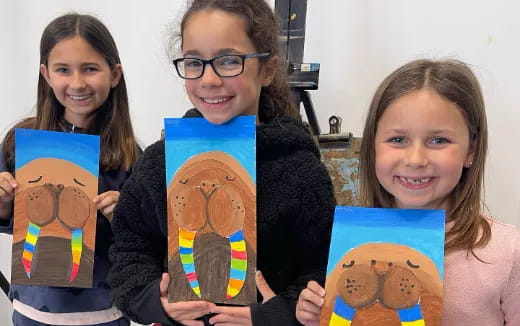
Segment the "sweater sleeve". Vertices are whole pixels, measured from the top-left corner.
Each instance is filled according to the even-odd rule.
[[[296,250],[295,260],[299,274],[282,294],[292,303],[294,308],[300,293],[306,286],[309,281],[313,280],[324,286],[328,257],[334,210],[336,204],[331,179],[324,165],[320,162],[314,162],[316,163],[302,169],[308,172],[301,189],[300,208],[298,222],[295,226],[296,242],[295,246]]]
[[[504,315],[505,325],[520,325],[520,233],[515,230],[513,241],[512,241],[514,250],[513,257],[513,263],[508,282],[505,286],[501,302],[502,308]]]
[[[119,201],[115,211],[112,225],[114,236],[114,243],[110,250],[110,258],[112,262],[109,279],[112,289],[112,296],[115,304],[127,317],[141,324],[149,324],[155,322],[159,322],[164,325],[169,325],[169,319],[163,310],[159,298],[159,284],[162,274],[165,269],[164,262],[166,258],[167,238],[161,231],[160,221],[157,212],[155,201],[160,200],[151,195],[149,189],[143,186],[143,180],[147,179],[143,167],[146,156],[143,156],[138,162],[132,175],[127,181],[121,193]],[[160,188],[156,191],[166,191]]]

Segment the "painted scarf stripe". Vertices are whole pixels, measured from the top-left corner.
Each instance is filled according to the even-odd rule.
[[[229,282],[229,286],[234,289],[240,289],[242,286],[244,282],[243,283],[243,279],[234,279],[230,278]]]
[[[197,233],[190,231],[184,230],[180,228],[179,229],[179,236],[183,238],[183,239],[190,240],[194,241],[195,235]]]
[[[196,273],[194,264],[182,264],[186,275],[190,274],[194,274],[196,279]]]
[[[231,269],[230,272],[230,279],[232,279],[245,280],[246,276],[246,271],[242,271]]]
[[[245,252],[246,250],[245,241],[241,240],[237,241],[230,241],[232,251]],[[241,232],[240,230],[239,232]]]
[[[236,269],[240,271],[246,271],[247,269],[247,261],[243,260],[240,260],[232,259],[231,263],[231,267],[232,269]]]
[[[186,239],[181,237],[179,237],[179,247],[180,247],[184,248],[188,250],[191,249],[193,253],[193,243],[194,241],[190,239]]]
[[[247,259],[247,254],[244,250],[243,252],[232,250],[231,257],[235,259]]]
[[[339,295],[336,299],[333,312],[340,316],[351,321],[353,318],[355,314],[355,309],[343,302],[343,301]]]
[[[40,227],[32,223],[29,223],[28,230],[31,234],[38,234],[40,229]]]
[[[234,242],[244,240],[244,239],[243,235],[242,230],[240,230],[234,233],[235,234],[230,235],[229,240],[230,238],[230,242]]]
[[[79,269],[82,252],[82,247],[83,243],[82,241],[83,229],[76,229],[72,230],[71,239],[72,261],[72,268],[69,280],[70,283],[75,279],[78,273]]]
[[[337,315],[336,313],[332,313],[328,326],[349,326],[351,325],[351,321],[346,319],[342,317]]]
[[[182,256],[183,255],[193,254],[193,248],[179,247],[179,252]]]
[[[181,260],[183,263],[184,264],[192,264],[194,263],[194,259],[193,254],[180,254]]]
[[[401,322],[401,325],[404,326],[425,326],[425,324],[424,320],[416,320],[418,321],[408,322]]]
[[[28,251],[24,251],[22,255],[23,259],[25,259],[29,261],[31,261],[33,256],[33,253]]]
[[[242,229],[233,234],[229,237],[231,250],[230,275],[227,288],[227,292],[226,299],[230,299],[236,296],[241,290],[244,284],[246,276],[247,266],[247,257],[246,244],[244,239]]]
[[[32,261],[34,257],[34,254],[40,230],[40,227],[30,222],[27,229],[26,240],[25,238],[24,249],[22,255],[22,263],[27,276],[30,278],[31,276]]]
[[[197,232],[186,231],[179,227],[179,233],[178,237],[179,243],[179,254],[182,266],[184,270],[185,276],[190,286],[196,295],[200,298],[201,294],[197,276],[194,263],[193,246],[194,240]]]
[[[413,322],[418,321],[423,319],[423,318],[419,304],[416,304],[416,305],[410,308],[397,310],[398,313],[401,321],[404,322]]]
[[[197,281],[197,277],[196,273],[192,272],[188,273],[186,273],[186,276],[189,282]]]
[[[228,286],[226,297],[226,299],[231,299],[237,295],[240,291],[240,289],[233,288]]]
[[[29,252],[34,252],[35,248],[35,246],[34,245],[27,242],[25,242],[24,245],[24,252],[25,254],[25,250]]]
[[[37,232],[31,233],[30,234],[31,230],[28,230],[28,232],[26,238],[26,242],[31,244],[34,245],[35,245],[38,239],[39,229]]]

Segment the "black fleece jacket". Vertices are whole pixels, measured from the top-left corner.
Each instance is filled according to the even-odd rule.
[[[335,202],[331,181],[325,167],[320,161],[320,154],[306,127],[300,122],[288,117],[281,117],[257,126],[257,269],[261,270],[268,283],[277,296],[263,304],[259,303],[250,305],[254,326],[273,325],[299,325],[295,319],[295,307],[298,296],[309,280],[317,280],[323,285]],[[164,325],[180,325],[166,315],[162,308],[159,297],[159,285],[162,273],[166,271],[167,251],[167,222],[164,141],[159,141],[146,149],[121,193],[113,221],[114,243],[109,253],[113,264],[109,277],[114,302],[130,319],[143,324],[158,322]],[[200,116],[199,112],[191,109],[186,116]],[[207,325],[210,316],[204,316]]]

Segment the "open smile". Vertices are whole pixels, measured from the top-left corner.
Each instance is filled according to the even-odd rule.
[[[433,177],[424,177],[426,176],[416,177],[396,176],[396,178],[401,185],[407,188],[418,189],[426,188],[427,187],[432,183],[435,178]]]
[[[94,95],[92,94],[86,94],[84,95],[67,95],[68,97],[74,101],[83,101],[88,99],[92,97]]]

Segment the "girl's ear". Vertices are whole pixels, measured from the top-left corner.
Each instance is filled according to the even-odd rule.
[[[464,161],[463,167],[468,168],[472,166],[474,160],[476,148],[476,140],[472,140],[469,147],[468,152]]]
[[[262,86],[265,87],[269,86],[275,77],[278,70],[279,64],[280,61],[278,56],[274,56],[270,58],[269,58],[268,62],[264,64],[262,71]]]
[[[114,88],[118,85],[120,80],[122,76],[122,68],[121,64],[117,64],[112,68],[111,73],[111,87]]]
[[[49,73],[46,65],[45,64],[41,64],[40,67],[40,72],[45,79],[49,86],[52,88],[49,77]]]

